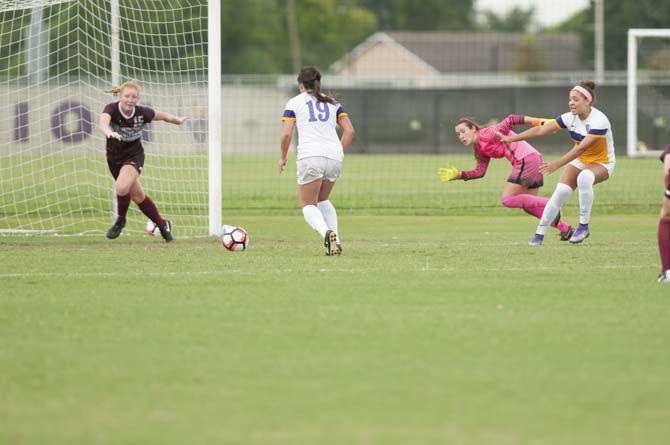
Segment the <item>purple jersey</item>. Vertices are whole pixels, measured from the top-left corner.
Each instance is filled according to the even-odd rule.
[[[130,158],[144,151],[141,143],[142,133],[144,125],[149,123],[155,118],[155,111],[151,108],[136,105],[131,116],[127,116],[122,113],[119,108],[119,101],[105,105],[103,112],[111,116],[110,125],[111,130],[121,135],[121,140],[111,138],[107,138],[106,147],[108,157],[115,160],[120,160]]]

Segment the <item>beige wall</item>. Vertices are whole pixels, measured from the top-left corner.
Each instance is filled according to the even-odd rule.
[[[409,54],[390,47],[382,42],[377,42],[367,49],[358,57],[349,64],[346,64],[337,74],[347,76],[402,77],[420,77],[433,75],[430,71]]]
[[[117,100],[112,96],[88,85],[52,86],[41,86],[12,88],[0,85],[0,155],[45,152],[51,153],[88,150],[104,152],[104,140],[102,134],[97,131],[97,121],[105,104]],[[281,125],[281,116],[288,97],[286,93],[274,86],[261,87],[235,86],[224,86],[222,90],[222,111],[223,151],[239,153],[254,152],[277,152]],[[192,119],[180,127],[160,121],[153,123],[150,129],[150,142],[143,143],[147,152],[176,153],[207,152],[207,94],[206,87],[177,88],[144,86],[140,103],[149,105],[158,110],[178,115],[190,115]],[[17,134],[17,114],[21,107],[28,112],[22,119],[27,125],[22,134]],[[70,110],[60,114],[61,120],[57,118],[59,109]],[[80,116],[88,117],[85,123]],[[16,140],[23,135],[24,141]]]

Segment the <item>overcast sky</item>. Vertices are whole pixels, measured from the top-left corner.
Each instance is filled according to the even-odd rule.
[[[492,10],[502,12],[507,12],[515,6],[519,6],[525,9],[532,5],[535,5],[535,14],[534,18],[541,26],[554,25],[564,20],[579,11],[589,6],[590,0],[486,0],[476,0],[475,7],[477,11]]]

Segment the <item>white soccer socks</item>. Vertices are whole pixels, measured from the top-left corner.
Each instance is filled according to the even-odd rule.
[[[328,228],[333,231],[339,236],[338,229],[338,220],[336,210],[335,208],[329,200],[318,202],[317,207],[323,215],[323,218]]]
[[[320,234],[322,238],[325,238],[326,233],[329,229],[320,210],[314,205],[307,205],[302,208],[302,211],[305,219],[310,226],[311,227]]]
[[[545,207],[537,229],[536,233],[545,236],[550,224],[556,217],[558,213],[563,206],[570,198],[573,191],[571,187],[562,183],[558,183],[552,196]]]
[[[579,191],[579,198],[580,212],[579,220],[580,224],[587,224],[589,223],[591,211],[594,199],[593,185],[595,181],[595,177],[594,172],[588,169],[583,169],[578,175],[577,180],[577,184]]]

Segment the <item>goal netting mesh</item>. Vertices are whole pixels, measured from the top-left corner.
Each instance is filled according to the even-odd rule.
[[[670,29],[630,29],[629,34],[629,55],[628,66],[629,74],[628,123],[629,127],[628,154],[632,156],[657,156],[670,141]]]
[[[206,235],[208,222],[207,181],[207,120],[208,106],[207,81],[207,0],[120,0],[114,3],[108,0],[15,0],[0,2],[0,116],[0,214],[0,230],[5,233],[41,233],[76,234],[104,232],[114,219],[113,180],[106,165],[104,136],[97,130],[99,116],[105,105],[118,99],[102,91],[118,82],[133,80],[142,87],[140,103],[176,115],[192,117],[182,127],[161,122],[151,123],[143,135],[146,159],[140,183],[165,217],[171,219],[179,235]],[[142,232],[147,218],[132,204],[126,232]]]

